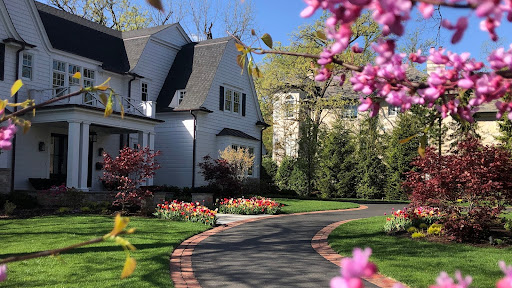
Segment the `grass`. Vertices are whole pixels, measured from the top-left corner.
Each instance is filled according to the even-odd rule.
[[[328,201],[314,200],[304,200],[296,199],[278,198],[271,199],[285,205],[285,206],[281,208],[281,212],[285,214],[316,211],[333,210],[341,209],[358,208],[359,206],[358,204],[347,202]]]
[[[473,278],[473,287],[494,287],[497,280],[504,276],[497,264],[500,259],[512,264],[512,248],[496,248],[488,247],[484,248],[461,244],[443,244],[386,235],[383,231],[386,216],[379,216],[350,222],[342,225],[333,231],[329,237],[329,243],[334,250],[343,255],[351,255],[353,247],[371,247],[373,251],[371,260],[375,262],[382,274],[391,277],[408,285],[412,288],[417,287],[428,287],[433,284],[440,271],[447,271],[452,277],[456,270],[462,271],[464,276],[470,274]]]
[[[176,222],[165,220],[132,217],[128,228],[138,228],[134,234],[124,236],[138,249],[131,254],[137,260],[137,267],[134,273],[127,279],[119,280],[126,256],[121,247],[110,241],[76,249],[58,256],[42,258],[8,264],[8,281],[0,283],[0,287],[161,287],[173,287],[169,274],[169,257],[173,250],[184,240],[209,228],[202,224],[186,222]],[[113,227],[113,217],[95,216],[58,216],[16,220],[0,220],[0,259],[21,254],[62,247],[101,236],[111,231]]]

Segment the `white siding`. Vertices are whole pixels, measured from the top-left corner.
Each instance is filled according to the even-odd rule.
[[[229,128],[239,130],[256,138],[260,139],[261,128],[255,125],[258,120],[261,120],[259,113],[257,98],[255,94],[248,74],[246,69],[242,75],[240,69],[236,62],[236,58],[239,53],[236,48],[232,40],[227,46],[208,95],[203,107],[215,111],[209,114],[201,113],[198,118],[197,145],[197,160],[201,159],[204,155],[209,155],[217,158],[220,147],[228,147],[220,144],[224,137],[215,136],[224,128]],[[219,111],[219,86],[236,90],[247,94],[246,109],[246,116],[226,111]],[[260,155],[260,142],[255,145],[250,145],[255,147],[255,169],[254,173],[255,177],[259,177]],[[198,186],[206,184],[198,173],[196,182],[196,186]],[[240,138],[239,142],[248,140]]]
[[[166,185],[182,187],[190,187],[192,179],[192,157],[194,120],[190,114],[182,113],[161,113],[157,115],[159,119],[165,120],[165,122],[155,127],[156,134],[155,139],[155,150],[161,151],[161,155],[156,159],[160,163],[161,169],[157,170],[154,182],[155,185]]]
[[[133,85],[132,96],[135,99],[141,99],[140,81],[148,83],[149,101],[156,101],[156,100],[170,69],[178,51],[175,49],[156,42],[150,39],[147,44],[136,66],[133,71],[138,74],[144,76],[144,79],[137,81],[139,85]]]

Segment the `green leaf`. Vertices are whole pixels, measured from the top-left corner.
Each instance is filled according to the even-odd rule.
[[[237,55],[237,63],[240,67],[242,69],[242,73],[245,65],[245,56],[241,54],[239,55]]]
[[[238,43],[235,43],[235,45],[238,51],[240,51],[240,52],[244,50],[246,48],[244,46]]]
[[[418,148],[418,153],[423,159],[425,156],[426,147],[427,139],[427,135],[425,134],[420,137],[420,144]]]
[[[414,138],[418,136],[418,134],[414,134],[416,135],[413,135],[405,139],[400,140],[399,142],[400,144],[404,144],[410,141]]]
[[[265,44],[266,45],[270,48],[272,49],[273,48],[273,44],[272,37],[267,33],[265,33],[261,38],[262,40]]]
[[[324,32],[322,31],[318,31],[314,34],[316,34],[316,37],[322,40],[327,40],[327,38]]]

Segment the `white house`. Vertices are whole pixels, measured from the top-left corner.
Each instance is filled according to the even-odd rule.
[[[99,179],[102,172],[98,164],[102,161],[101,153],[105,151],[115,155],[121,147],[139,144],[163,150],[160,159],[162,168],[155,179],[158,184],[192,186],[192,155],[196,154],[196,163],[205,155],[217,156],[217,151],[231,144],[253,147],[256,155],[260,152],[262,119],[252,81],[248,73],[241,74],[236,62],[236,51],[232,40],[224,39],[193,43],[178,23],[133,31],[119,32],[32,0],[1,0],[0,5],[0,89],[3,100],[7,98],[9,89],[16,79],[22,79],[25,84],[13,100],[20,102],[28,98],[38,103],[76,90],[81,86],[96,86],[111,77],[110,85],[118,95],[119,102],[115,101],[114,114],[107,118],[103,117],[104,106],[94,92],[58,102],[37,111],[36,117],[31,118],[32,127],[27,134],[18,133],[12,151],[3,151],[0,155],[0,184],[4,190],[31,190],[28,178],[55,178],[64,180],[67,186],[96,191],[104,189]],[[229,114],[218,109],[219,86],[234,94],[230,109],[235,110],[235,91],[245,94],[245,104],[240,103],[242,96],[238,96],[239,112]],[[225,127],[237,131],[237,136],[217,136]],[[196,128],[197,136],[182,131],[193,131],[193,117],[197,117]],[[256,157],[254,176],[259,176],[259,157]],[[71,77],[78,70],[83,78],[78,80]],[[121,103],[125,111],[124,120],[120,116]],[[195,184],[202,184],[202,177],[196,176]],[[181,96],[175,97],[175,90],[184,90]],[[196,143],[196,153],[190,153],[193,143]],[[191,50],[199,53],[184,57]],[[218,56],[218,46],[223,46],[222,53]],[[179,98],[179,106],[170,102]],[[213,92],[217,85],[217,101]],[[212,105],[216,100],[217,110]],[[188,73],[188,79],[183,78]]]

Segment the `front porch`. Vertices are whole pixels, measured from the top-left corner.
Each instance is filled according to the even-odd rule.
[[[102,175],[101,164],[103,160],[102,153],[106,152],[113,156],[117,155],[120,149],[126,146],[133,147],[138,144],[154,150],[154,126],[162,121],[146,117],[126,116],[122,120],[120,115],[114,114],[109,117],[105,118],[101,110],[78,106],[65,106],[61,105],[37,111],[37,116],[30,120],[34,122],[28,134],[19,134],[16,144],[15,173],[15,190],[34,190],[27,179],[32,178],[53,178],[62,179],[67,187],[74,187],[84,191],[103,191],[104,187],[99,179]],[[149,179],[147,185],[152,185],[152,179]]]

